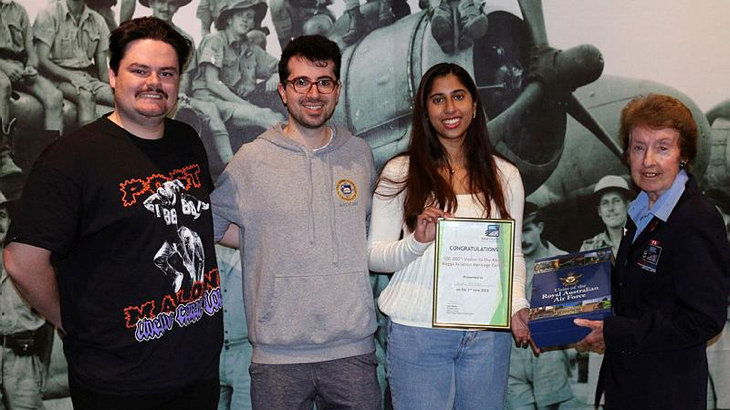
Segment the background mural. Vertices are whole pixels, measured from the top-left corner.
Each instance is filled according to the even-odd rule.
[[[304,33],[323,33],[342,45],[343,55],[341,100],[334,119],[368,141],[379,165],[407,146],[412,97],[423,72],[439,61],[455,61],[474,74],[489,117],[490,139],[497,149],[520,168],[530,202],[537,206],[541,227],[535,243],[574,252],[609,228],[593,194],[597,184],[605,175],[615,175],[629,183],[628,170],[621,161],[617,140],[619,110],[635,95],[651,92],[671,93],[691,107],[701,129],[700,148],[693,169],[703,189],[710,192],[727,215],[730,211],[727,194],[730,190],[730,78],[725,73],[730,62],[727,38],[730,9],[723,0],[641,1],[619,0],[586,3],[578,0],[522,1],[488,1],[470,6],[470,0],[373,0],[359,3],[348,0],[249,0],[267,13],[247,38],[276,60],[288,38]],[[193,85],[185,90],[176,117],[195,126],[204,141],[214,173],[219,174],[232,153],[285,113],[276,93],[265,90],[272,71],[259,62],[249,68],[258,80],[235,92],[239,108],[225,113],[208,98],[213,90],[195,81],[201,69],[193,62],[186,73]],[[517,408],[587,408],[592,403],[600,354],[579,354],[570,348],[522,363],[511,381],[510,401]],[[14,127],[3,128],[3,143],[12,149],[12,161],[19,169],[0,163],[0,188],[7,200],[0,204],[12,213],[31,164],[49,141],[42,132],[43,108],[36,98],[18,91],[9,96],[10,118],[15,118]],[[206,33],[215,33],[217,16],[237,1],[220,0],[84,0],[99,10],[110,26],[129,16],[155,15],[172,22],[199,47]],[[247,363],[250,352],[245,339],[245,319],[233,304],[227,322],[238,338],[226,341],[223,379],[232,408],[248,408]],[[730,392],[719,387],[730,385],[730,329],[708,348],[712,376],[708,391],[708,408],[730,409]],[[45,408],[69,408],[59,339],[53,345]],[[234,254],[222,250],[219,256],[223,283],[240,284],[240,267]],[[32,25],[43,8],[54,6],[57,0],[14,0],[26,9]],[[430,23],[439,10],[452,10],[450,29],[436,31]],[[77,126],[75,104],[64,101],[65,131]],[[375,295],[387,284],[387,275],[372,275]],[[468,22],[486,17],[486,30],[467,30]],[[380,358],[385,348],[385,334],[377,333]],[[96,108],[98,116],[111,108],[102,104]]]

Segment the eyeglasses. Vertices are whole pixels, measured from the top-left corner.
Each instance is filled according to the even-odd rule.
[[[321,78],[314,81],[312,81],[305,77],[300,77],[293,80],[286,80],[286,84],[291,84],[296,92],[300,94],[307,94],[311,89],[312,85],[316,84],[318,92],[322,94],[331,94],[339,84],[336,80],[328,77]]]

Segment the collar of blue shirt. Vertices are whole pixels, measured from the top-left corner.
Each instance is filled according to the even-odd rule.
[[[643,191],[639,194],[635,200],[630,203],[628,210],[628,214],[637,227],[633,240],[635,240],[648,224],[654,216],[665,222],[671,213],[679,200],[685,189],[685,185],[689,178],[685,170],[681,170],[675,178],[670,188],[660,196],[651,208],[649,208],[649,198],[647,193]]]

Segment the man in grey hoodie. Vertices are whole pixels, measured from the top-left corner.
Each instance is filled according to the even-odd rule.
[[[254,409],[310,409],[316,401],[319,408],[379,409],[381,396],[376,374],[377,361],[374,352],[375,310],[367,265],[366,220],[370,207],[370,193],[375,174],[371,150],[365,141],[354,137],[346,130],[328,123],[338,102],[340,89],[339,76],[341,58],[338,46],[322,36],[303,36],[292,41],[284,50],[279,65],[280,82],[278,92],[288,111],[288,122],[274,126],[237,151],[218,181],[218,186],[212,195],[216,240],[228,246],[239,246],[243,265],[243,292],[249,339],[253,346],[251,373],[251,400]]]

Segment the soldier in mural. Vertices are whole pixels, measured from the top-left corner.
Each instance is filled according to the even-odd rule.
[[[393,12],[393,5],[399,0],[370,0],[377,5],[376,17],[372,19],[368,22],[361,11],[361,6],[359,0],[344,0],[345,8],[345,15],[348,20],[348,27],[346,32],[342,36],[343,42],[347,45],[352,44],[359,40],[365,35],[376,28],[384,26],[393,23],[396,18]]]
[[[0,257],[0,409],[39,409],[43,407],[41,392],[45,376],[45,366],[41,361],[46,335],[44,331],[44,320],[19,296],[14,285],[4,269],[2,256]],[[0,191],[0,250],[1,252],[10,221],[8,210],[9,201]]]
[[[173,22],[173,18],[180,8],[190,3],[193,0],[138,0],[142,6],[150,8],[152,11],[152,16],[160,19],[166,22],[175,28],[176,30],[193,44],[194,44],[194,40],[192,36],[186,32],[180,27]]]
[[[350,23],[347,31],[343,36],[343,41],[347,44],[352,44],[361,38],[367,31],[365,19],[360,11],[360,4],[359,0],[344,0],[345,4],[345,11]],[[386,4],[387,0],[380,0],[382,4]]]
[[[110,31],[115,29],[117,25],[113,9],[117,4],[117,0],[86,0],[87,6],[101,15],[107,24],[107,26]],[[136,0],[121,0],[120,13],[120,23],[128,20],[133,17],[135,10]]]
[[[251,136],[264,128],[257,125],[246,126],[247,121],[224,120],[219,111],[216,98],[211,98],[209,93],[203,92],[204,98],[193,98],[194,93],[191,87],[191,81],[198,73],[200,66],[194,57],[189,64],[181,82],[181,98],[178,111],[178,117],[184,121],[192,121],[200,126],[200,132],[208,152],[212,175],[216,178],[220,173],[234,151],[238,149],[242,143],[250,140]],[[201,20],[201,31],[206,39],[209,34],[215,15],[216,19],[229,5],[228,0],[201,0],[197,7],[196,16]],[[265,13],[265,2],[261,0],[260,4],[263,9],[256,9],[253,26],[246,34],[246,41],[250,47],[256,46],[262,50],[266,49],[268,43],[266,37],[270,32],[268,27],[263,27],[262,23]],[[273,92],[266,92],[266,86],[259,86],[247,95],[246,99],[254,106],[259,106],[264,109],[256,112],[268,115],[266,108],[271,108],[272,103],[276,104],[278,99]],[[231,138],[232,131],[236,138]],[[256,79],[257,84],[262,79]]]
[[[196,10],[196,17],[200,20],[201,28],[201,35],[204,37],[211,33],[211,26],[213,26],[214,18],[214,10],[217,10],[220,6],[221,0],[200,0],[200,1]]]
[[[216,27],[219,31],[204,37],[190,65],[188,74],[192,81],[192,97],[204,101],[214,103],[215,111],[207,112],[213,120],[207,120],[218,126],[210,127],[215,132],[211,137],[213,151],[208,155],[218,157],[216,162],[225,164],[232,158],[233,152],[228,132],[220,124],[225,123],[238,129],[254,126],[264,129],[283,119],[281,115],[268,108],[258,106],[249,101],[252,94],[263,93],[273,93],[278,82],[276,71],[278,60],[256,45],[249,42],[247,35],[250,30],[259,25],[266,12],[266,4],[261,0],[223,0],[216,17]],[[266,81],[262,84],[256,84],[259,79]]]
[[[41,72],[54,82],[65,98],[76,104],[78,125],[83,125],[91,122],[97,118],[96,109],[97,103],[113,107],[114,101],[112,90],[108,83],[107,58],[109,30],[106,23],[100,15],[87,7],[84,0],[60,0],[38,14],[33,25],[34,41],[38,55]]]
[[[594,189],[593,198],[597,205],[597,211],[606,229],[591,238],[584,240],[579,251],[592,250],[607,247],[611,248],[614,256],[617,255],[618,247],[623,236],[623,230],[628,216],[627,212],[630,192],[628,184],[623,178],[613,175],[607,175],[599,180]]]
[[[212,176],[216,178],[220,173],[224,165],[230,158],[229,153],[231,144],[228,130],[225,123],[221,117],[215,100],[194,98],[191,83],[197,72],[197,64],[195,60],[196,49],[193,37],[179,26],[173,22],[173,18],[180,8],[190,3],[192,0],[139,0],[142,6],[151,8],[153,17],[159,18],[169,24],[193,44],[193,52],[184,72],[181,77],[177,111],[180,113],[179,118],[184,121],[194,118],[198,120],[200,127],[199,131],[208,151]],[[192,113],[192,117],[186,115],[187,110]],[[199,12],[204,3],[202,1],[198,8]],[[212,0],[215,5],[222,4]],[[204,0],[207,8],[208,1]],[[252,31],[247,34],[251,35]]]
[[[326,7],[332,3],[331,0],[269,0],[272,18],[272,22],[282,51],[292,39],[305,34],[320,34],[325,35],[332,27],[335,21],[335,15]],[[318,28],[311,27],[311,30],[304,30],[305,26],[310,20],[314,22],[309,24]]]
[[[480,1],[474,0],[459,0],[455,4],[447,0],[429,0],[431,12],[431,32],[434,38],[445,53],[450,54],[458,49],[462,50],[467,49],[473,45],[474,41],[484,36],[487,30],[487,17],[482,13]],[[454,39],[455,33],[459,33],[457,42]]]
[[[224,343],[220,359],[220,396],[218,410],[251,410],[250,391],[250,378],[248,367],[251,362],[252,348],[248,340],[248,333],[243,301],[243,291],[241,259],[238,250],[216,245],[216,252],[219,270],[221,288],[223,292],[224,326]]]
[[[581,244],[580,251],[591,250],[610,247],[615,258],[621,240],[628,215],[628,205],[631,192],[625,179],[615,175],[606,175],[597,182],[591,199],[596,205],[598,215],[605,229],[591,238],[587,239]],[[594,396],[601,363],[603,356],[596,352],[577,352],[576,361],[579,366],[587,367],[587,389],[590,398]]]
[[[10,175],[19,174],[22,170],[12,161],[10,141],[13,135],[15,120],[11,115],[10,109],[11,99],[19,96],[13,94],[14,90],[29,93],[40,101],[44,110],[43,125],[45,129],[56,135],[50,139],[58,136],[63,127],[62,108],[62,95],[49,80],[38,74],[38,56],[33,45],[33,35],[28,15],[23,6],[14,1],[0,3],[0,164],[0,178]]]
[[[211,33],[211,26],[213,26],[214,16],[218,16],[219,12],[224,0],[200,0],[196,12],[196,17],[200,20],[201,28],[201,35],[204,37]],[[267,42],[266,38],[270,33],[269,28],[262,25],[262,21],[257,20],[254,27],[252,29],[248,34],[249,40],[261,48],[265,50]],[[263,20],[263,15],[259,17]]]
[[[546,351],[537,356],[530,350],[518,348],[513,345],[511,353],[506,408],[512,410],[554,410],[559,408],[561,403],[569,401],[573,396],[569,382],[569,358],[566,350]],[[522,231],[522,248],[525,260],[526,270],[526,298],[531,298],[535,260],[567,253],[541,237],[545,227],[545,223],[536,204],[526,201]]]
[[[567,252],[558,248],[552,243],[542,237],[545,227],[545,223],[544,218],[534,203],[525,202],[525,220],[522,231],[522,247],[527,267],[534,267],[535,260],[551,256],[566,254]],[[526,289],[531,289],[532,277],[529,273],[534,273],[534,269],[527,269],[529,277],[527,281]]]
[[[344,0],[344,14],[337,19],[329,8],[333,4],[333,0],[270,0],[269,4],[272,14],[272,21],[282,50],[290,40],[301,35],[307,35],[318,34],[326,36],[337,42],[342,47],[353,44],[375,29],[391,24],[398,18],[410,13],[410,8],[404,0],[371,0],[362,6],[358,0]],[[341,19],[346,22],[346,26],[342,27],[335,34],[335,24]],[[369,19],[364,15],[368,10],[372,15]]]

